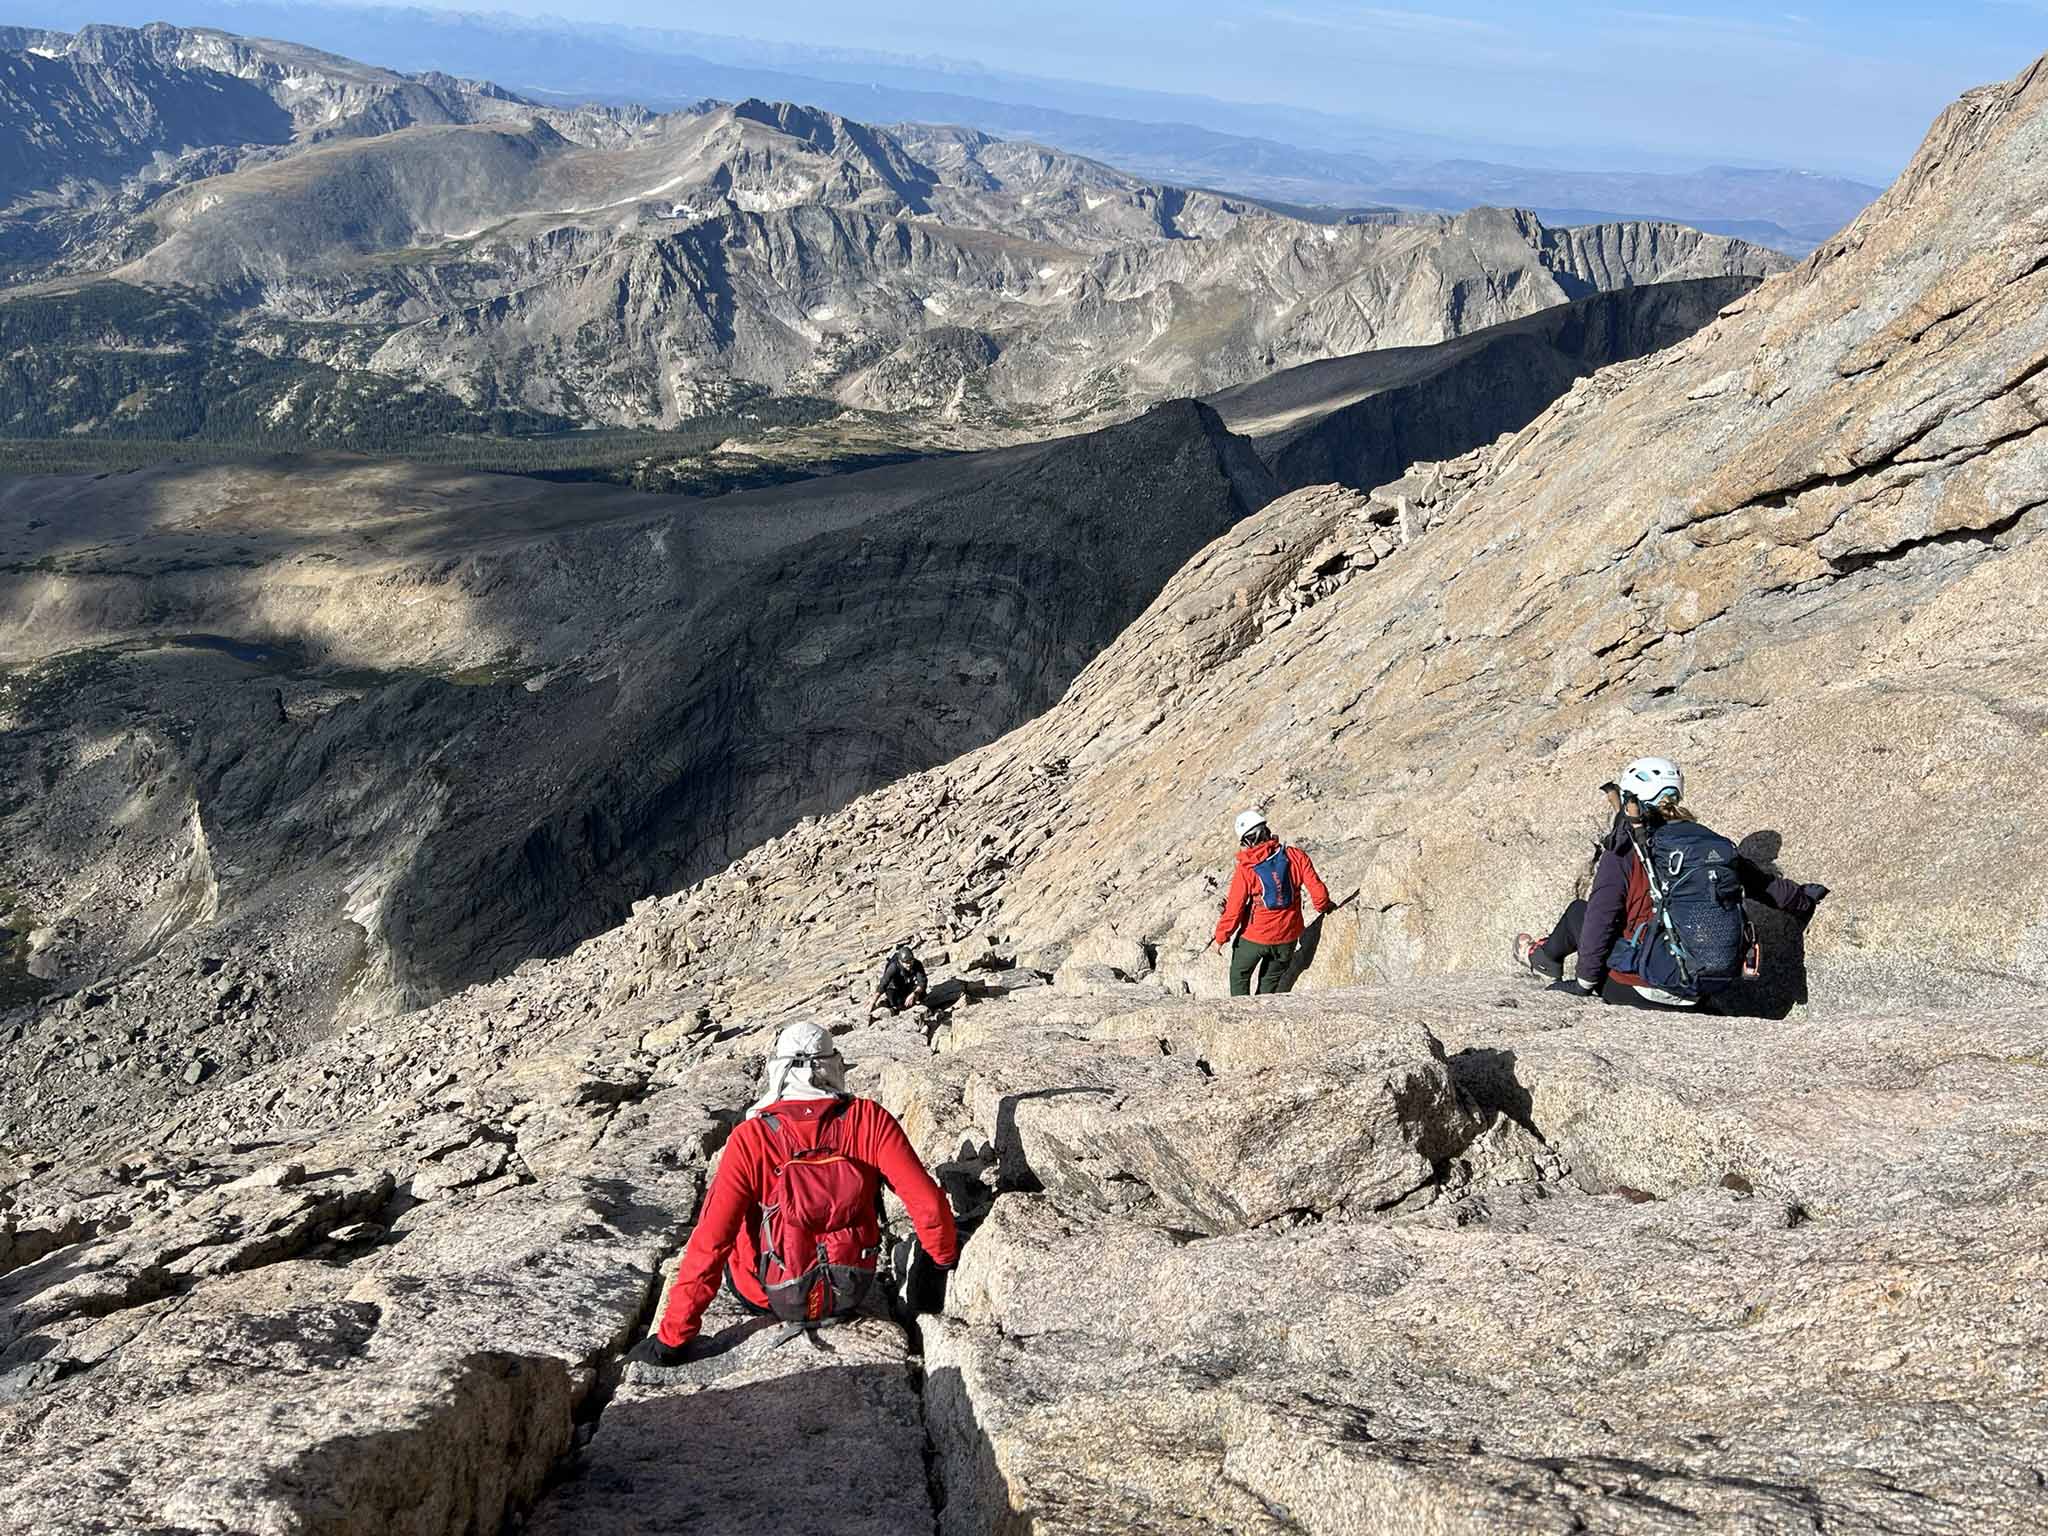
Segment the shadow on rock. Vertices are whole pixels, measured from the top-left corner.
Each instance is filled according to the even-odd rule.
[[[932,1448],[931,1488],[939,1536],[975,1536],[1012,1528],[1013,1507],[1010,1487],[999,1463],[993,1442],[983,1429],[961,1369],[946,1365],[928,1369],[924,1381],[924,1414],[929,1442]]]
[[[1757,980],[1740,982],[1714,1000],[1713,1011],[1726,1017],[1782,1019],[1809,1000],[1804,924],[1787,915],[1753,902],[1747,907],[1761,946],[1762,974]],[[1785,875],[1777,862],[1784,838],[1777,830],[1765,829],[1751,833],[1738,844],[1738,851],[1769,878]]]
[[[998,1161],[998,1189],[1003,1192],[1039,1193],[1044,1189],[1043,1182],[1029,1164],[1017,1126],[1017,1107],[1025,1101],[1088,1094],[1115,1097],[1112,1089],[1096,1086],[1069,1086],[1048,1088],[1006,1095],[999,1102],[993,1141]]]
[[[1459,1090],[1484,1110],[1505,1116],[1542,1141],[1542,1133],[1533,1120],[1533,1095],[1517,1074],[1517,1055],[1511,1048],[1468,1047],[1447,1058],[1447,1065]]]
[[[347,1510],[349,1526],[360,1529],[495,1530],[539,1493],[550,1470],[571,1446],[573,1390],[564,1364],[556,1359],[486,1350],[434,1368],[446,1373],[447,1385],[426,1412],[395,1428],[335,1436],[314,1445],[258,1479],[251,1499],[243,1479],[230,1464],[221,1475],[223,1502],[298,1513],[311,1501],[321,1515]],[[316,1517],[312,1529],[328,1525]]]
[[[1305,925],[1302,937],[1298,943],[1292,960],[1278,987],[1280,993],[1290,993],[1301,979],[1312,967],[1322,943],[1325,925],[1325,914],[1319,913]]]
[[[636,1198],[633,1184],[624,1178],[600,1178],[585,1181],[590,1206],[620,1232],[635,1239],[656,1234],[672,1242],[678,1241],[687,1225],[670,1206],[648,1203]]]

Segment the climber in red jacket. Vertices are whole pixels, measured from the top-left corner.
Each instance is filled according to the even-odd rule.
[[[1335,907],[1325,885],[1302,849],[1285,846],[1270,832],[1263,812],[1255,809],[1242,812],[1235,821],[1240,850],[1210,948],[1231,944],[1230,991],[1233,996],[1250,995],[1254,970],[1258,971],[1258,994],[1278,993],[1286,979],[1305,928],[1299,903],[1304,889],[1322,915]]]
[[[949,1203],[920,1161],[898,1121],[882,1105],[844,1092],[844,1063],[828,1029],[803,1022],[783,1029],[768,1064],[766,1090],[728,1139],[669,1293],[656,1338],[634,1356],[663,1367],[679,1363],[724,1275],[737,1300],[754,1312],[780,1316],[794,1328],[833,1320],[853,1312],[870,1290],[880,1252],[879,1185],[885,1181],[906,1206],[925,1254],[943,1272],[958,1260],[959,1240]]]

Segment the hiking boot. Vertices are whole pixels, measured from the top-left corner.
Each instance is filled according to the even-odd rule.
[[[1543,978],[1554,981],[1563,978],[1563,966],[1561,962],[1552,960],[1533,936],[1527,933],[1519,933],[1514,942],[1514,955],[1516,964]]]

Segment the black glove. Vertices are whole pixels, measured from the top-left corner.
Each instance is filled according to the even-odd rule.
[[[912,1263],[905,1287],[905,1302],[912,1315],[934,1315],[943,1310],[952,1267],[936,1265],[920,1250]]]
[[[893,1268],[897,1278],[896,1294],[903,1313],[912,1316],[935,1314],[942,1310],[952,1267],[935,1265],[914,1240],[899,1243],[892,1252]]]
[[[1799,918],[1802,927],[1810,921],[1820,902],[1828,896],[1830,887],[1820,884],[1805,884],[1800,889],[1809,904]]]
[[[644,1365],[662,1369],[672,1368],[683,1364],[689,1355],[689,1346],[675,1347],[668,1346],[656,1335],[650,1334],[626,1353],[626,1363]]]
[[[1599,989],[1591,986],[1574,977],[1567,977],[1549,984],[1544,990],[1563,993],[1580,998],[1599,997]]]

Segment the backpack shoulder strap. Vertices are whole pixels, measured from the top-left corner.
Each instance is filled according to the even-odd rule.
[[[1654,922],[1678,966],[1681,979],[1690,984],[1693,973],[1693,961],[1678,931],[1670,910],[1670,891],[1659,868],[1655,851],[1656,829],[1643,829],[1640,823],[1631,823],[1630,836],[1643,867],[1651,896]]]

